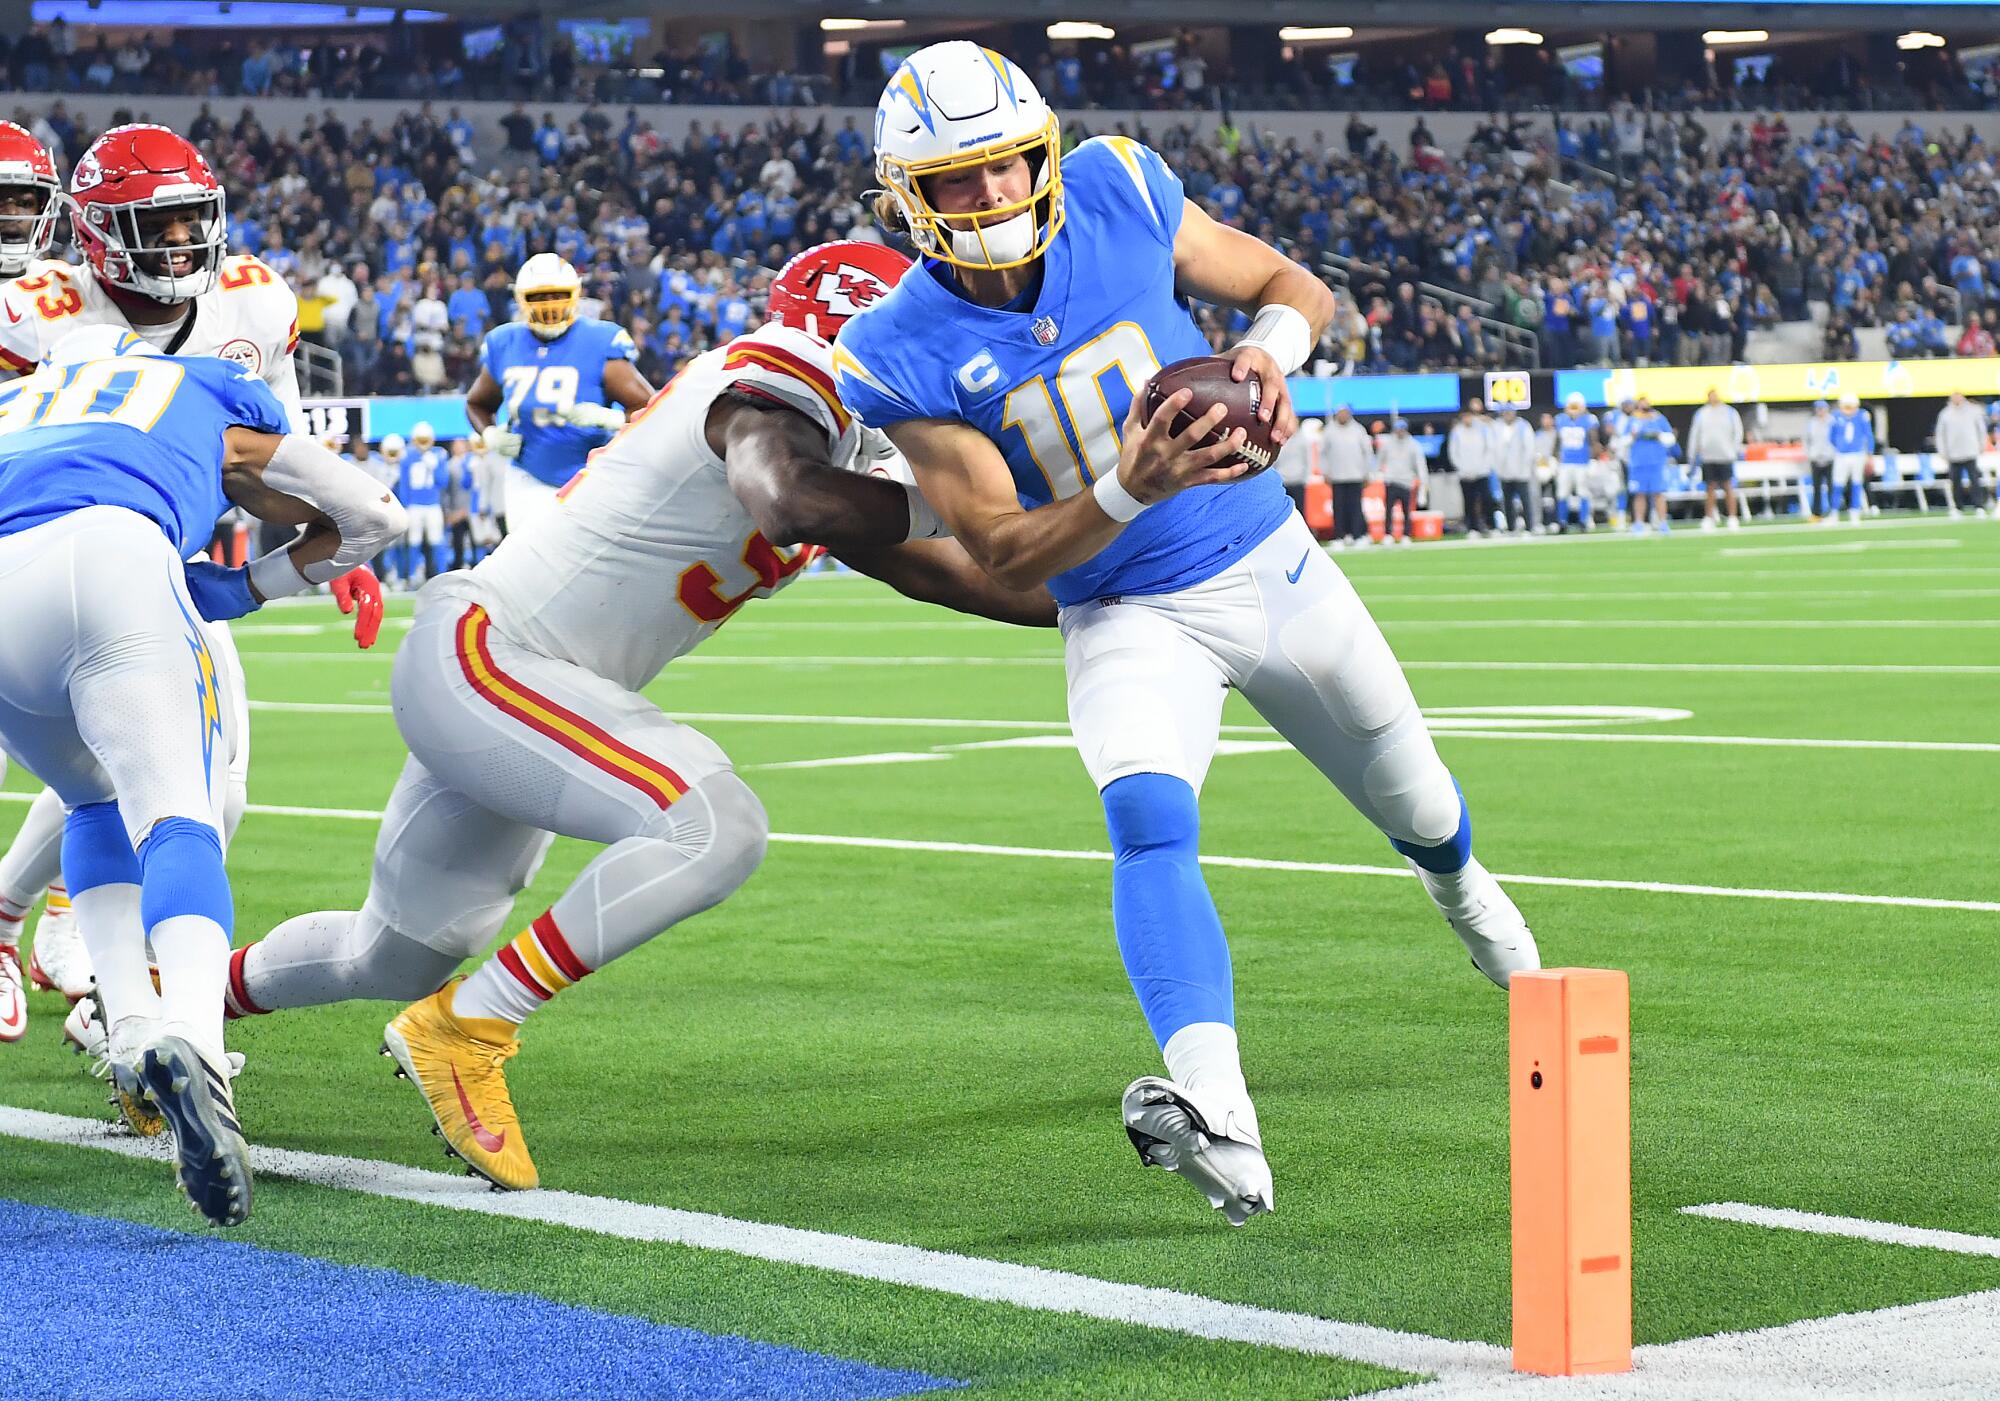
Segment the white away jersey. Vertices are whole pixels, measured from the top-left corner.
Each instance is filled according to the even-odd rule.
[[[0,284],[0,376],[30,372],[55,341],[77,327],[105,324],[126,328],[168,354],[215,356],[240,365],[266,382],[277,396],[296,432],[305,427],[293,354],[298,342],[297,298],[279,275],[252,255],[225,257],[216,285],[193,300],[188,320],[160,326],[133,326],[90,269],[56,261],[35,261],[23,276]]]
[[[437,591],[481,604],[512,639],[637,690],[652,680],[668,662],[694,648],[747,601],[776,593],[811,559],[812,546],[778,546],[765,539],[728,484],[725,462],[709,446],[706,429],[710,408],[725,391],[758,397],[803,413],[825,432],[833,465],[855,471],[861,430],[834,393],[830,345],[774,322],[694,360],[659,392],[559,493],[562,507],[509,538],[470,573],[445,576]]]

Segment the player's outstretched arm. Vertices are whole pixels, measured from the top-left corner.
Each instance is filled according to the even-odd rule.
[[[1255,237],[1210,218],[1200,207],[1188,200],[1174,243],[1174,261],[1177,289],[1200,300],[1236,308],[1254,317],[1251,330],[1231,352],[1237,381],[1257,372],[1265,389],[1259,417],[1275,425],[1274,439],[1282,444],[1298,427],[1285,379],[1301,367],[1332,320],[1336,307],[1332,291],[1314,274]]]
[[[308,527],[295,541],[260,558],[241,571],[242,613],[270,599],[300,592],[310,584],[330,582],[368,560],[406,528],[403,508],[373,477],[308,437],[297,434],[280,435],[235,426],[226,431],[222,489],[228,498],[262,520]]]
[[[767,540],[782,545],[810,542],[837,552],[887,546],[939,533],[941,528],[919,494],[888,478],[837,469],[830,461],[826,430],[795,409],[724,395],[712,406],[706,427],[710,448],[725,462],[730,486]]]
[[[1213,446],[1199,446],[1227,415],[1226,407],[1218,404],[1179,435],[1171,431],[1175,417],[1193,396],[1184,389],[1168,397],[1150,419],[1143,418],[1143,396],[1135,396],[1123,427],[1118,467],[1087,491],[1032,509],[1022,508],[1004,457],[988,437],[964,423],[936,419],[912,420],[892,425],[887,433],[909,460],[923,494],[975,562],[1005,588],[1028,591],[1096,556],[1144,509],[1189,487],[1231,481],[1247,472],[1247,465],[1221,466],[1235,455],[1244,438],[1239,428]]]
[[[1057,620],[1057,603],[1042,584],[1026,590],[1006,588],[980,567],[955,539],[914,540],[891,547],[862,550],[835,550],[835,555],[852,568],[883,581],[907,597],[944,606],[960,612],[1021,626],[1054,627]]]

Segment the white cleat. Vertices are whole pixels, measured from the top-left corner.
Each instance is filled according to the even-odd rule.
[[[1541,966],[1538,948],[1524,917],[1500,885],[1475,858],[1461,872],[1449,877],[1438,876],[1410,860],[1410,865],[1471,956],[1474,965],[1498,986],[1507,987],[1513,972],[1538,970]]]
[[[128,1068],[133,1053],[129,1044],[121,1060],[113,1055],[110,1039],[94,992],[74,1004],[62,1027],[63,1038],[73,1051],[89,1060],[89,1074],[108,1084],[113,1093],[109,1103],[117,1109],[126,1127],[141,1137],[158,1136],[167,1125]],[[242,1074],[247,1061],[241,1052],[225,1052],[227,1074],[231,1083]]]
[[[1206,1115],[1186,1088],[1159,1076],[1146,1076],[1131,1082],[1122,1096],[1122,1118],[1128,1135],[1144,1164],[1168,1169],[1190,1181],[1233,1226],[1243,1226],[1252,1215],[1273,1211],[1273,1180],[1254,1122],[1246,1123],[1246,1114],[1212,1106]]]
[[[1736,531],[1742,529],[1742,520],[1740,516],[1729,516],[1726,521],[1726,528],[1731,531]]]
[[[0,944],[0,1043],[18,1042],[25,1034],[27,1023],[26,979],[21,964],[18,947],[12,944]]]
[[[1705,532],[1711,532],[1718,529],[1717,521],[1715,517],[1705,515],[1702,519],[1700,529]]]
[[[32,946],[30,971],[37,984],[59,992],[73,1004],[94,988],[94,972],[72,907],[56,911],[44,910],[35,927]]]

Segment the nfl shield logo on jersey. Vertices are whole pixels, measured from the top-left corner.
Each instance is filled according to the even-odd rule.
[[[1032,333],[1039,344],[1046,346],[1053,344],[1058,339],[1059,331],[1054,319],[1047,316],[1040,316],[1032,324]]]

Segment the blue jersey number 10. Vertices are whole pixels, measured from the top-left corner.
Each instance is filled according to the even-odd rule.
[[[1121,448],[1120,425],[1104,392],[1103,379],[1114,371],[1122,377],[1130,393],[1136,396],[1160,365],[1143,330],[1133,322],[1119,322],[1066,356],[1055,374],[1053,394],[1045,376],[1037,376],[1009,392],[1001,429],[1017,429],[1057,501],[1078,493],[1104,473],[1115,469]],[[1071,432],[1066,433],[1056,405],[1059,398]]]

